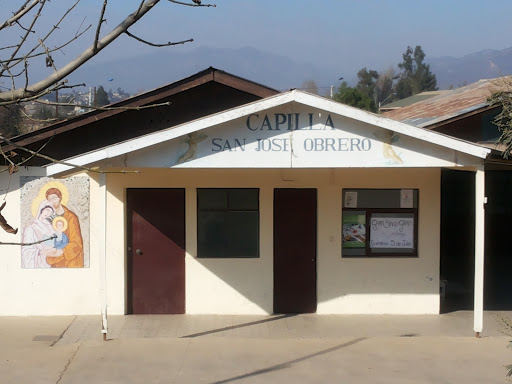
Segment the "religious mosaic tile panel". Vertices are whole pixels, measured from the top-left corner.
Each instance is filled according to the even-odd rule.
[[[21,201],[20,205],[22,234],[21,263],[22,268],[31,269],[72,268],[80,268],[89,267],[89,225],[90,195],[89,181],[87,177],[76,176],[64,179],[60,179],[33,177],[21,177]]]

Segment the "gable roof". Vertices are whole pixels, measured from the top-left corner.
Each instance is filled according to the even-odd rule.
[[[108,110],[95,110],[23,135],[10,139],[10,141],[36,151],[46,142],[45,152],[60,160],[149,133],[161,129],[168,128],[170,123],[176,125],[203,116],[280,93],[279,91],[217,69],[210,67],[191,76],[107,106]],[[155,107],[142,110],[136,108],[164,102],[170,103],[170,106]],[[35,158],[28,165],[44,165],[44,160]],[[154,115],[165,115],[161,124],[154,123]],[[3,149],[17,151],[14,146],[0,142]],[[138,121],[127,130],[126,123],[135,122],[134,116]],[[142,122],[142,116],[152,124]],[[73,145],[68,145],[71,139]]]
[[[283,93],[208,116],[173,127],[99,149],[67,160],[76,165],[85,166],[93,164],[106,159],[112,158],[168,141],[201,130],[229,122],[242,117],[291,103],[297,103],[333,113],[387,130],[408,136],[483,159],[487,157],[491,150],[478,145],[453,138],[439,133],[416,127],[392,120],[386,117],[352,107],[321,97],[297,90],[292,90]],[[54,164],[47,167],[47,175],[53,175],[67,171],[72,168],[62,164]]]
[[[420,101],[408,106],[383,113],[384,116],[411,125],[432,129],[456,120],[461,119],[486,110],[497,108],[490,106],[487,100],[493,90],[499,88],[499,79],[484,79],[464,87],[463,87]]]

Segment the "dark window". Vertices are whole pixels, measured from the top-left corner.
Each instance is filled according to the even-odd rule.
[[[344,189],[342,193],[343,210],[342,215],[342,257],[417,257],[418,231],[418,189]]]
[[[198,258],[259,258],[259,189],[197,189],[198,211]]]

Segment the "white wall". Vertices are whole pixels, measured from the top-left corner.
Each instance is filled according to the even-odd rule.
[[[336,172],[332,182],[319,189],[318,209],[319,213],[318,244],[318,313],[341,314],[355,313],[360,314],[414,314],[439,313],[440,207],[440,171],[436,169],[410,169],[370,171],[351,169]],[[419,189],[418,258],[340,258],[341,246],[341,218],[338,213],[342,207],[340,188],[392,188]]]
[[[26,269],[21,269],[21,247],[17,245],[0,245],[0,286],[1,294],[0,316],[47,315],[92,314],[99,313],[98,279],[99,275],[96,248],[97,233],[95,223],[98,217],[98,213],[94,203],[97,199],[97,183],[91,180],[90,191],[91,189],[90,262],[90,268]],[[40,168],[28,168],[20,167],[19,172],[13,174],[10,181],[8,172],[0,173],[1,201],[5,195],[5,190],[9,184],[9,192],[6,197],[7,204],[2,213],[11,225],[20,229],[16,235],[8,234],[0,229],[0,242],[21,242],[23,228],[19,228],[20,224],[20,176],[44,176],[44,170]]]
[[[107,290],[109,314],[126,314],[126,279],[125,188],[140,187],[186,188],[186,313],[247,314],[264,314],[273,312],[273,188],[318,188],[318,195],[317,312],[322,314],[365,313],[391,313],[404,314],[439,313],[439,257],[440,171],[436,169],[382,169],[375,171],[368,169],[248,170],[159,170],[143,169],[140,174],[108,174],[107,179]],[[19,246],[0,245],[0,287],[3,293],[0,315],[47,315],[100,314],[98,239],[98,224],[105,214],[99,211],[99,191],[97,182],[91,178],[90,268],[37,270],[21,269]],[[343,188],[419,188],[419,258],[341,258],[341,192]],[[260,187],[260,259],[196,259],[196,189],[206,187]],[[14,227],[19,225],[19,177],[41,174],[41,169],[24,169],[12,176],[6,207],[2,213]],[[21,234],[14,236],[0,231],[0,241],[21,241]],[[8,173],[0,173],[0,184],[4,189],[8,182]]]
[[[125,188],[138,187],[173,187],[186,188],[186,309],[187,313],[246,314],[259,314],[272,313],[273,303],[273,188],[318,188],[318,239],[317,272],[318,313],[439,313],[439,253],[440,171],[435,169],[382,169],[378,171],[357,169],[335,170],[324,169],[306,170],[147,170],[138,175],[109,175],[108,185],[115,201],[109,201],[108,226],[111,251],[107,265],[109,301],[109,313],[124,313],[125,285],[120,272],[113,275],[108,271],[125,271],[124,244],[124,207],[122,203]],[[419,258],[350,258],[341,258],[341,192],[343,188],[419,188]],[[196,189],[206,187],[260,187],[260,259],[196,259]]]

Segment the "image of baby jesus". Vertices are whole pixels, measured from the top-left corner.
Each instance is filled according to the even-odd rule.
[[[68,236],[63,232],[68,228],[68,223],[65,218],[61,216],[56,216],[52,222],[52,226],[55,231],[56,236],[57,236],[54,240],[54,249],[63,249],[69,242]]]

